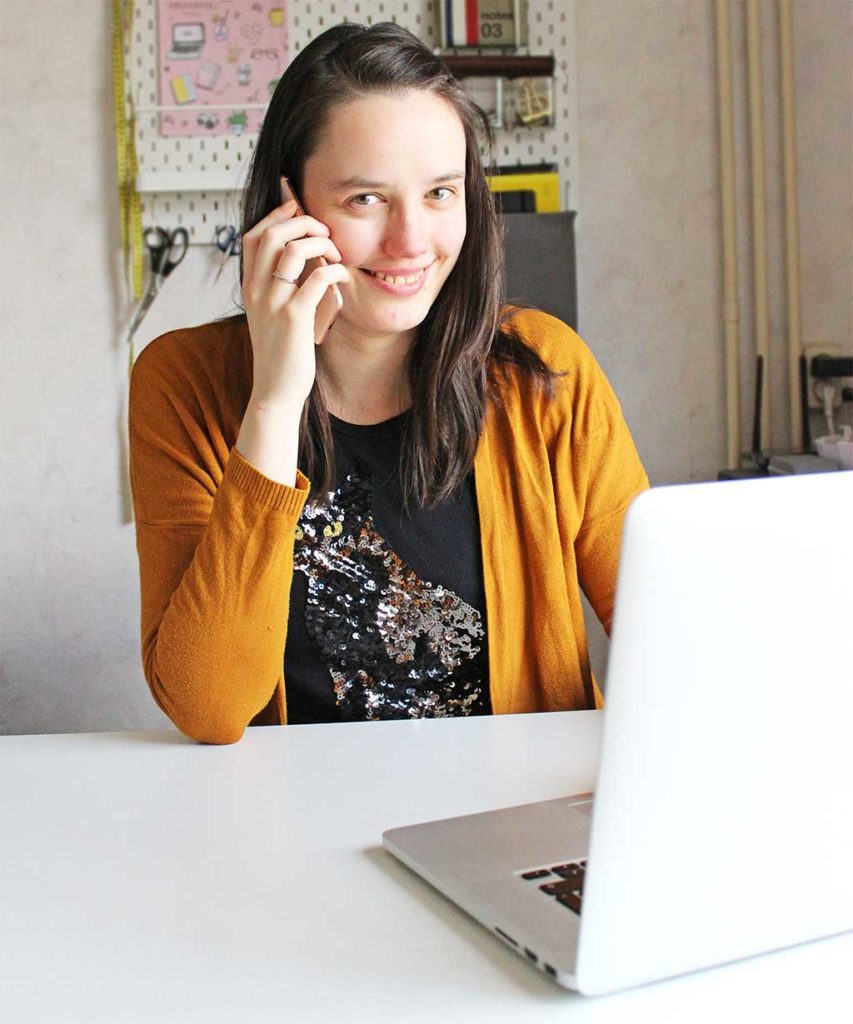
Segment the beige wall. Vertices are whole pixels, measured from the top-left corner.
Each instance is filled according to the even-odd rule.
[[[704,0],[579,0],[577,16],[581,207],[578,219],[579,297],[583,332],[603,363],[622,399],[652,478],[658,482],[711,478],[720,467],[725,453],[721,327],[721,247],[714,7]],[[832,341],[853,352],[853,3],[828,1],[794,3],[800,195],[803,341]],[[761,4],[764,51],[771,353],[772,444],[779,448],[788,443],[785,282],[776,4]],[[743,3],[736,3],[732,12],[735,69],[739,284],[742,342],[742,419],[745,440],[750,436],[754,377],[752,268]]]
[[[0,46],[2,85],[2,197],[7,237],[2,249],[3,278],[0,473],[0,542],[2,546],[0,732],[68,731],[157,726],[164,722],[147,693],[138,662],[138,596],[132,526],[127,520],[119,439],[124,415],[125,355],[117,341],[124,312],[117,272],[118,227],[112,136],[109,5],[95,0],[3,0]],[[580,105],[580,193],[578,231],[581,329],[612,379],[653,480],[659,482],[713,478],[724,454],[720,310],[720,248],[713,6],[704,0],[577,0],[577,83]],[[853,255],[852,2],[795,2],[803,268],[803,337],[853,347]],[[780,250],[778,106],[768,91],[767,116],[773,348],[774,440],[783,443],[786,435],[783,281]],[[229,284],[212,290],[209,250],[196,249],[157,302],[141,341],[181,323],[200,322],[229,308]],[[748,230],[743,220],[739,234],[744,338],[749,338],[751,273]],[[775,6],[763,5],[768,90],[776,90]],[[739,201],[748,197],[745,115],[739,115]],[[742,5],[736,5],[737,53],[742,53]],[[748,394],[750,362],[744,346],[744,388]]]

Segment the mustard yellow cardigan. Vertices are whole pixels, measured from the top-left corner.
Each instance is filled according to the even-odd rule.
[[[226,744],[240,739],[248,723],[287,723],[286,686],[283,669],[296,525],[310,486],[301,473],[294,488],[268,480],[233,448],[251,391],[252,351],[245,321],[231,320],[169,333],[152,342],[139,356],[132,374],[129,418],[132,480],[140,570],[142,651],[145,674],[156,702],[182,732],[201,741]],[[510,367],[500,370],[500,403],[490,403],[474,466],[483,558],[491,699],[495,714],[598,707],[602,698],[590,671],[580,592],[582,588],[606,630],[610,627],[623,516],[629,502],[648,483],[615,395],[584,342],[565,324],[539,311],[522,311],[513,320],[525,340],[555,371],[566,371],[550,401]]]

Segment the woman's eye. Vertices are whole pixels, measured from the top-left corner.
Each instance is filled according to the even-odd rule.
[[[440,199],[444,199],[455,194],[452,189],[445,187],[438,187],[431,192],[436,198]],[[446,193],[446,196],[439,195],[439,193]]]
[[[374,194],[361,194],[351,198],[348,202],[360,207],[365,207],[374,205],[374,203],[368,200],[378,200],[378,197]]]

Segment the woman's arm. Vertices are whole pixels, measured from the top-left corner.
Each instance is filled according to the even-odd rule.
[[[239,740],[247,724],[269,704],[282,673],[293,559],[294,530],[310,484],[296,469],[300,415],[315,377],[315,312],[329,285],[349,279],[326,225],[297,212],[293,201],[276,208],[243,236],[243,291],[252,349],[251,392],[242,410],[236,445],[229,449],[224,421],[232,405],[235,369],[216,344],[180,344],[179,335],[168,336],[148,348],[134,366],[130,405],[131,476],[134,496],[142,596],[142,648],[146,678],[159,705],[183,732],[202,741],[226,743]],[[307,260],[321,256],[333,263],[316,267],[299,285]],[[285,715],[283,690],[279,690],[279,719]]]
[[[621,435],[624,427],[625,436],[614,437],[612,445],[596,451],[596,446],[575,452],[579,460],[589,464],[589,475],[592,492],[582,526],[574,544],[580,585],[608,636],[611,629],[624,518],[629,504],[635,495],[649,485],[624,422],[616,427],[616,434]]]
[[[130,403],[131,470],[141,582],[143,663],[147,680],[157,703],[184,733],[204,742],[227,743],[238,740],[249,722],[270,702],[282,671],[292,569],[294,529],[307,494],[308,483],[300,474],[294,488],[265,477],[234,448],[230,452],[216,421],[217,408],[206,400],[205,388],[193,386],[167,337],[142,354],[134,369]]]
[[[574,547],[580,584],[598,618],[609,636],[612,620],[624,518],[629,504],[637,494],[648,487],[649,483],[618,401],[601,369],[593,362],[589,370],[585,415],[573,430],[572,469],[581,520]]]
[[[549,445],[560,529],[565,545],[571,543],[576,576],[592,607],[608,634],[611,626],[624,515],[633,497],[650,486],[616,395],[588,347],[574,331],[553,318],[541,314],[531,322],[536,327],[541,351],[552,368],[563,375],[555,382],[555,399],[542,402],[543,429]],[[574,575],[567,561],[569,575]]]

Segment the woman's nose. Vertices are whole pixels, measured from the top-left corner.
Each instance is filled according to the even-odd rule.
[[[382,246],[387,255],[411,258],[423,254],[428,248],[428,226],[426,212],[413,207],[401,207],[392,211],[387,221]]]

